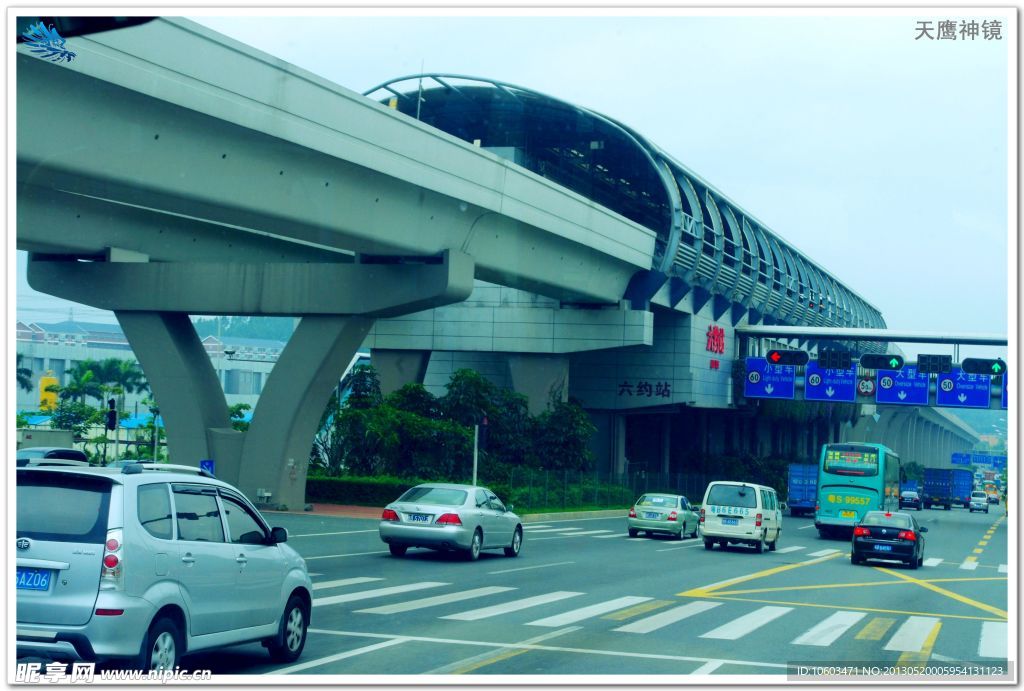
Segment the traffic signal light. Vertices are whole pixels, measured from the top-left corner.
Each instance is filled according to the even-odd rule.
[[[949,373],[952,369],[952,356],[948,355],[918,355],[917,368],[918,372],[923,374],[936,373]]]
[[[109,409],[106,413],[106,419],[105,426],[107,430],[115,430],[117,427],[117,412],[115,399],[112,398],[108,400],[108,405]]]
[[[866,354],[861,356],[860,361],[860,365],[866,369],[879,370],[900,370],[904,364],[904,359],[901,355],[883,354]]]
[[[824,369],[835,370],[850,370],[852,363],[852,356],[850,352],[844,351],[829,350],[819,352],[818,357],[818,366]]]
[[[805,365],[809,359],[807,352],[800,350],[770,350],[766,355],[766,359],[769,364],[782,365],[793,365],[798,366]]]
[[[998,358],[993,359],[971,358],[965,358],[961,364],[961,369],[966,373],[974,374],[1001,375],[1005,373],[1006,369],[1006,365],[1004,361]]]

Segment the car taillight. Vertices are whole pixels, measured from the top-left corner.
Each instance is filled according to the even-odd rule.
[[[854,528],[853,536],[870,536],[870,530],[864,527],[858,526]]]
[[[669,515],[667,519],[669,521],[676,521],[677,519],[677,512],[673,511],[669,514]]]
[[[628,516],[630,518],[636,518],[637,516],[635,509],[636,508],[630,508]]]
[[[898,533],[897,537],[900,539],[904,539],[910,541],[916,541],[916,534],[912,531],[903,530]]]
[[[762,524],[762,514],[758,513],[757,515],[756,513],[755,523],[755,527],[760,527]]]
[[[458,515],[453,513],[447,513],[439,517],[436,522],[437,524],[446,525],[463,525]]]
[[[701,507],[699,515],[699,523],[704,523],[705,521],[705,509]]]
[[[123,537],[121,529],[113,529],[108,531],[106,541],[104,545],[104,554],[102,560],[100,583],[100,590],[123,590],[123,576],[124,562],[121,550]]]
[[[816,504],[815,507],[815,512],[821,511],[820,510],[820,505]]]
[[[393,510],[389,509],[385,509],[382,514],[381,520],[388,521],[399,521],[399,517],[397,513]]]

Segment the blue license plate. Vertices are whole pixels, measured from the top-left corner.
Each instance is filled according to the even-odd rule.
[[[21,589],[41,591],[45,591],[49,589],[52,571],[47,569],[40,569],[24,567],[16,567],[16,588]]]
[[[411,522],[429,522],[429,515],[425,514],[408,514],[408,517]]]
[[[739,524],[739,520],[735,518],[726,518],[722,520],[722,524],[724,525],[735,526]]]
[[[661,518],[661,514],[654,512],[644,512],[644,518],[646,519],[657,520]]]
[[[892,550],[892,545],[874,545],[874,551],[891,552]]]

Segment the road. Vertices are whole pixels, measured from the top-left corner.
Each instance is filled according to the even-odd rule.
[[[956,509],[919,511],[918,520],[928,528],[924,566],[916,571],[895,563],[850,564],[847,541],[819,539],[810,517],[786,518],[777,551],[760,554],[741,546],[705,551],[702,541],[626,536],[625,518],[583,518],[527,524],[522,554],[513,560],[498,552],[483,553],[477,562],[463,561],[459,556],[414,549],[403,558],[393,558],[378,537],[376,520],[269,513],[271,524],[288,527],[291,543],[306,559],[315,584],[313,622],[303,656],[294,665],[272,665],[259,644],[185,657],[183,667],[241,674],[349,675],[783,675],[796,666],[875,666],[874,674],[884,675],[886,665],[932,663],[1004,670],[1007,663],[1007,520],[1003,506],[993,506],[988,514]]]

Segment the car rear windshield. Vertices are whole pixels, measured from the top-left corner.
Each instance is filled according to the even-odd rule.
[[[713,486],[708,496],[707,503],[711,505],[718,505],[751,508],[756,507],[756,491],[753,487],[740,485],[720,485]]]
[[[678,505],[678,498],[674,496],[662,495],[644,495],[638,500],[637,505],[640,506],[652,506],[668,508],[676,508]]]
[[[868,513],[862,521],[862,525],[873,526],[882,526],[895,527],[903,529],[912,529],[912,522],[909,516],[894,514],[889,517],[879,513]]]
[[[16,528],[17,536],[45,541],[102,544],[106,538],[111,487],[110,479],[52,472],[18,471],[16,503],[17,509]]]
[[[398,501],[405,502],[418,502],[446,506],[461,506],[466,502],[467,492],[459,489],[432,487],[415,487],[410,489],[400,497]]]

